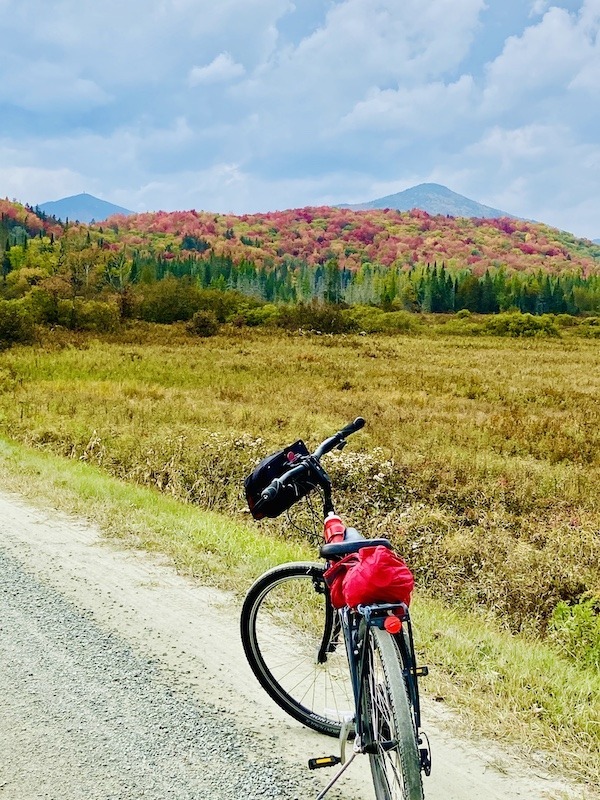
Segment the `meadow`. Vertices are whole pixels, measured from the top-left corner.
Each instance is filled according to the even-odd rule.
[[[520,339],[440,335],[434,329],[413,335],[320,335],[223,326],[218,336],[192,338],[183,327],[137,324],[117,334],[95,335],[53,330],[37,346],[13,348],[0,354],[0,434],[7,440],[99,469],[123,481],[157,489],[193,512],[220,511],[250,530],[257,530],[245,511],[242,480],[261,457],[302,437],[310,447],[360,413],[368,425],[327,462],[343,517],[369,535],[389,535],[416,574],[420,595],[439,609],[420,633],[425,657],[438,665],[437,692],[451,697],[466,689],[483,718],[502,699],[507,713],[505,725],[493,728],[549,741],[552,730],[580,774],[598,777],[600,760],[600,498],[600,350],[597,341],[578,337]],[[306,554],[308,544],[283,519],[264,524],[263,562],[279,560],[282,541]],[[181,562],[191,573],[210,580],[210,545],[195,537]],[[242,593],[252,577],[246,570],[227,568],[228,579]],[[164,549],[158,536],[147,546]],[[251,560],[240,544],[239,561]],[[528,651],[539,662],[525,664]]]
[[[560,340],[418,336],[323,336],[230,328],[218,336],[198,340],[178,326],[135,326],[113,340],[55,331],[38,347],[13,349],[0,356],[0,430],[14,439],[58,454],[99,464],[117,477],[151,485],[207,508],[236,512],[243,510],[242,480],[259,458],[301,437],[312,445],[360,413],[368,423],[344,453],[329,461],[341,508],[356,526],[392,536],[430,592],[459,603],[495,611],[511,629],[543,631],[559,601],[574,602],[600,590],[600,501],[597,490],[600,471],[600,349],[597,342],[565,337]]]

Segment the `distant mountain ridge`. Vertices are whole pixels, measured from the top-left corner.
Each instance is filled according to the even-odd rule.
[[[84,222],[82,223],[100,222],[115,214],[122,214],[128,216],[135,212],[95,197],[86,192],[54,201],[49,201],[38,205],[39,209],[46,214],[53,216],[57,219]]]
[[[422,210],[432,215],[459,217],[496,219],[501,218],[520,219],[513,214],[485,205],[457,193],[442,185],[434,183],[423,183],[397,193],[358,204],[339,204],[333,207],[342,209],[359,210],[393,209],[401,211]],[[101,222],[116,214],[130,216],[137,213],[84,192],[79,194],[40,204],[36,207],[46,214],[62,221],[70,220],[84,223]],[[600,244],[600,239],[593,239],[593,244]]]
[[[413,209],[419,209],[433,215],[440,214],[461,217],[497,218],[504,217],[515,218],[512,214],[480,203],[457,193],[442,185],[434,183],[423,183],[401,192],[359,204],[344,204],[337,207],[358,210],[380,209],[389,208],[401,211],[409,211]]]

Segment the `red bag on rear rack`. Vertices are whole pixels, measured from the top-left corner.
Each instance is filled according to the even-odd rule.
[[[409,606],[414,585],[414,578],[406,563],[391,550],[381,545],[373,547],[363,547],[355,554],[351,554],[333,565],[323,575],[329,587],[332,605],[337,608],[345,606],[355,608],[359,605],[367,605],[375,603],[404,603]]]

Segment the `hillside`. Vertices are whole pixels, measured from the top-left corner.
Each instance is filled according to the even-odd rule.
[[[129,210],[95,197],[86,192],[54,201],[45,202],[38,206],[43,213],[61,220],[79,221],[84,223],[101,222],[116,214],[128,215],[134,213]]]
[[[549,226],[512,218],[481,219],[431,215],[423,211],[400,212],[390,209],[360,211],[326,207],[237,216],[191,211],[117,215],[102,223],[63,225],[28,208],[4,202],[0,224],[0,248],[4,250],[0,296],[10,300],[30,295],[37,298],[36,312],[49,322],[62,319],[59,302],[72,303],[74,298],[117,298],[121,314],[166,322],[190,318],[204,301],[196,293],[205,289],[233,290],[250,299],[236,305],[239,320],[247,320],[248,303],[309,304],[315,301],[336,304],[381,306],[386,309],[451,313],[462,309],[485,314],[517,309],[532,314],[600,314],[600,246]],[[221,321],[235,314],[232,307],[226,312],[221,302],[218,312]],[[68,325],[80,325],[75,314],[65,312]],[[187,279],[178,289],[164,278]],[[269,318],[269,310],[251,317],[259,321]],[[304,323],[289,319],[286,324],[300,326]]]
[[[431,215],[423,211],[400,212],[389,209],[362,211],[329,207],[320,207],[238,216],[192,211],[144,213],[114,220],[104,235],[127,250],[151,248],[155,252],[163,252],[168,261],[183,257],[205,258],[210,254],[229,257],[235,262],[245,260],[268,267],[279,264],[317,266],[332,260],[342,269],[354,272],[366,264],[402,269],[443,263],[448,271],[469,270],[479,274],[502,267],[510,271],[531,272],[541,270],[552,275],[579,270],[586,274],[600,272],[600,246],[546,225],[510,218],[480,219]]]
[[[339,207],[357,210],[382,209],[388,208],[403,211],[409,211],[413,209],[423,210],[433,215],[450,215],[456,217],[496,218],[514,216],[502,211],[482,204],[457,193],[444,186],[434,183],[424,183],[401,192],[359,204],[344,204]]]
[[[120,214],[103,222],[81,226],[80,230],[89,230],[91,241],[100,241],[103,247],[121,251],[128,257],[151,254],[168,262],[193,259],[203,261],[213,256],[229,258],[233,263],[250,262],[267,270],[280,265],[317,267],[333,260],[340,269],[353,273],[366,265],[404,270],[436,264],[451,272],[468,270],[477,275],[502,268],[509,272],[533,273],[540,270],[551,275],[579,271],[584,275],[600,273],[600,245],[544,224],[513,218],[462,218],[416,210],[402,212],[388,208],[360,211],[336,207],[308,207],[260,214],[227,215],[195,210]],[[21,228],[33,237],[41,231],[62,235],[63,227],[30,207],[0,200],[0,210],[5,228]],[[70,216],[70,235],[75,236],[73,220]],[[81,195],[92,203],[97,200],[89,195]]]

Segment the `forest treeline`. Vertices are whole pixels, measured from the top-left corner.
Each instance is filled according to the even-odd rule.
[[[539,317],[550,315],[595,317],[600,311],[600,273],[582,265],[567,269],[570,252],[564,251],[561,271],[511,269],[501,261],[482,270],[470,263],[458,264],[456,258],[423,262],[412,257],[386,264],[365,259],[351,268],[329,248],[323,249],[323,258],[316,261],[281,251],[277,259],[264,254],[255,260],[247,254],[262,243],[236,230],[225,220],[220,231],[204,236],[178,231],[136,236],[120,230],[121,218],[105,226],[62,224],[26,207],[13,214],[4,203],[0,221],[2,335],[5,339],[26,340],[37,323],[80,329],[111,330],[127,318],[163,323],[190,320],[201,311],[204,316],[196,317],[198,332],[222,322],[253,325],[272,324],[320,329],[329,331],[410,327],[406,314],[475,314],[479,315],[524,314]]]

